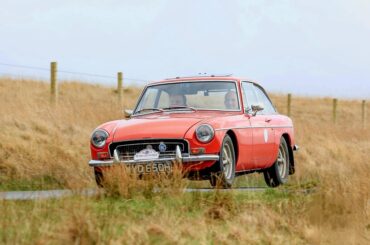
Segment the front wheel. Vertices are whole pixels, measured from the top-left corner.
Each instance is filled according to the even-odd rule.
[[[287,182],[289,173],[290,165],[288,146],[284,138],[282,137],[280,142],[278,156],[274,164],[269,168],[264,171],[264,178],[267,185],[271,187],[276,187]]]
[[[223,140],[223,142],[220,151],[220,160],[214,164],[214,170],[210,174],[210,184],[214,187],[230,188],[232,186],[235,176],[235,152],[233,143],[229,135],[226,135]]]

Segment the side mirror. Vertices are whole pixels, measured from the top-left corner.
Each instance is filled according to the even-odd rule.
[[[126,109],[123,111],[124,113],[125,118],[130,118],[133,112],[133,110]]]
[[[250,107],[246,107],[245,109],[244,107],[244,113],[246,114],[250,114],[251,110],[251,108]]]
[[[253,117],[254,116],[256,116],[257,112],[262,111],[264,108],[264,106],[260,104],[255,104],[257,105],[252,105],[251,108]]]

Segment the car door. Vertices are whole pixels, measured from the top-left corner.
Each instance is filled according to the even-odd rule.
[[[252,148],[253,168],[258,169],[263,168],[269,164],[270,164],[273,157],[273,152],[275,144],[274,133],[274,128],[270,126],[272,125],[273,118],[272,118],[274,110],[273,106],[271,104],[267,104],[266,100],[266,96],[263,91],[259,86],[254,84],[250,82],[243,82],[242,84],[245,101],[244,103],[245,107],[246,115],[249,119],[252,131]],[[260,105],[264,107],[263,110],[258,112],[253,117],[252,110],[252,105]],[[268,102],[270,100],[267,98]]]
[[[266,124],[264,115],[258,113],[253,117],[252,112],[251,105],[258,105],[259,101],[256,93],[254,87],[253,83],[249,82],[242,82],[243,94],[244,100],[245,118],[250,121],[250,129],[252,132],[252,143],[251,147],[252,159],[252,163],[253,169],[261,168],[265,164],[267,160],[263,150],[265,145],[264,138],[265,133],[264,132]]]
[[[260,143],[255,145],[256,155],[261,157],[257,164],[260,168],[264,168],[270,165],[275,161],[276,154],[275,130],[276,118],[276,111],[270,100],[265,92],[262,87],[254,83],[254,91],[256,92],[259,104],[263,106],[263,110],[257,113],[258,119],[261,123],[260,125],[264,124],[262,135],[256,135],[256,142]]]
[[[239,164],[240,168],[236,170],[248,170],[255,169],[255,166],[253,156],[253,130],[251,126],[250,117],[249,115],[244,113],[244,115],[241,115],[237,123],[238,140],[240,149],[239,158]],[[247,107],[248,102],[247,101],[248,94],[244,93],[249,91],[244,88],[242,83],[241,90],[241,95],[244,107],[244,112]]]

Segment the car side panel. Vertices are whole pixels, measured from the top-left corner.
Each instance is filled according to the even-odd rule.
[[[273,153],[272,151],[275,143],[274,130],[273,128],[269,128],[267,124],[265,115],[257,115],[250,118],[253,131],[253,164],[255,169],[264,168],[270,161],[272,157]]]
[[[239,156],[238,157],[236,171],[240,171],[253,169],[254,168],[252,151],[253,147],[253,133],[251,128],[241,128],[235,130],[238,142],[239,151],[238,152]]]
[[[284,134],[288,136],[289,140],[288,144],[292,149],[295,143],[294,135],[294,131],[291,119],[289,117],[281,115],[275,115],[274,118],[274,124],[271,126],[275,126],[275,146],[273,152],[273,156],[269,164],[265,167],[270,167],[276,160],[278,155],[278,151],[280,143],[280,141]]]
[[[235,117],[232,123],[230,123],[230,127],[225,130],[226,132],[231,131],[235,134],[237,142],[237,146],[233,146],[238,148],[237,151],[238,155],[236,165],[236,171],[241,171],[250,169],[254,169],[253,162],[252,150],[253,146],[253,134],[249,118],[244,115],[240,115],[239,117]]]

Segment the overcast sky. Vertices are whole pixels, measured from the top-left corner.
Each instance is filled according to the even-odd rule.
[[[0,0],[0,63],[23,65],[48,68],[50,60],[58,61],[59,69],[64,70],[109,75],[114,77],[117,71],[124,71],[125,77],[146,80],[156,80],[169,77],[198,74],[199,72],[211,74],[232,74],[250,78],[260,82],[269,92],[289,92],[304,95],[334,96],[356,98],[370,98],[370,0],[364,0],[232,0],[150,0],[146,1],[134,0],[75,0],[71,1],[19,0]],[[43,77],[48,77],[48,72],[9,67],[0,65],[0,74],[7,74]],[[113,84],[114,79],[93,78],[61,74],[61,78],[77,78]]]

